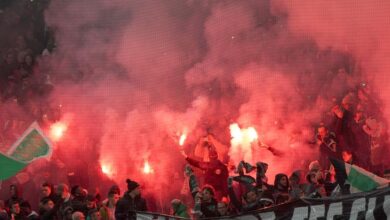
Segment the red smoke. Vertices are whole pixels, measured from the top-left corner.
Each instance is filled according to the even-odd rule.
[[[369,80],[384,91],[381,95],[386,107],[390,100],[387,83],[389,42],[384,40],[388,36],[388,4],[375,1],[354,3],[350,1],[338,1],[332,4],[327,1],[315,2],[272,2],[273,15],[268,7],[271,3],[267,1],[150,1],[104,0],[86,1],[52,1],[45,17],[48,25],[56,28],[56,39],[57,47],[49,59],[44,61],[52,73],[54,89],[49,100],[57,100],[64,105],[62,111],[73,116],[54,153],[70,172],[84,171],[92,186],[100,173],[116,182],[125,190],[125,179],[129,178],[149,183],[149,192],[158,192],[167,184],[173,190],[163,197],[168,200],[179,196],[173,189],[180,189],[183,183],[183,166],[185,162],[179,151],[179,145],[183,145],[188,154],[192,153],[199,139],[211,132],[222,145],[230,146],[229,124],[237,122],[242,129],[252,127],[258,133],[258,141],[284,152],[287,156],[276,156],[264,148],[253,148],[250,155],[251,162],[262,161],[270,164],[268,174],[271,182],[274,174],[282,172],[289,174],[292,170],[304,168],[307,163],[316,158],[318,150],[307,143],[313,138],[313,128],[332,104],[332,99],[339,96],[362,80]],[[333,70],[346,66],[360,66],[347,74],[343,72],[333,74]],[[145,174],[146,161],[150,167]],[[371,16],[370,10],[375,11],[375,16]],[[235,162],[242,158],[234,158]]]

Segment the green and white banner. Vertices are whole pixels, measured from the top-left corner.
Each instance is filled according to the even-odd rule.
[[[26,167],[30,163],[39,158],[50,157],[53,149],[52,145],[48,138],[44,134],[40,128],[37,122],[34,122],[11,147],[8,151],[6,155],[1,153],[0,154],[0,180],[5,180],[15,175]]]

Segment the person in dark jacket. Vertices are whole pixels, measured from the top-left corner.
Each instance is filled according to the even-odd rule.
[[[67,184],[62,183],[57,186],[56,193],[59,198],[60,198],[55,204],[59,206],[58,209],[58,218],[61,219],[65,219],[66,217],[65,209],[66,210],[70,208],[74,209],[73,198],[73,197],[70,192],[69,188]]]
[[[11,202],[13,203],[12,204],[10,209],[11,217],[12,220],[27,220],[26,216],[22,213],[20,206],[20,202],[16,200],[15,200]]]
[[[276,204],[280,204],[286,202],[290,200],[289,191],[289,183],[287,175],[280,173],[275,176],[274,187],[274,196]]]
[[[216,217],[220,215],[218,215],[217,206],[217,201],[215,198],[215,192],[214,188],[210,185],[206,185],[202,187],[201,194],[201,202],[200,206],[201,208],[201,212],[202,212],[204,217]]]
[[[137,182],[136,182],[129,179],[126,180],[127,184],[128,191],[126,191],[123,197],[117,202],[115,212],[115,216],[116,220],[131,220],[136,219],[136,211],[147,211],[146,200],[141,197],[140,186]]]
[[[54,192],[54,188],[52,184],[48,182],[44,182],[41,186],[41,192],[42,196],[41,199],[42,200],[46,198],[50,198],[54,203],[58,198],[55,194]]]
[[[209,150],[209,162],[205,162],[196,160],[189,157],[185,154],[186,160],[189,164],[200,169],[204,171],[204,183],[212,186],[216,190],[216,198],[220,199],[227,196],[227,185],[228,171],[227,166],[218,159],[218,155],[214,146],[209,142],[203,143],[208,146]]]
[[[58,218],[57,213],[60,205],[58,204],[60,203],[56,203],[56,205],[54,205],[54,202],[48,197],[41,200],[42,209],[40,211],[40,216],[41,220],[57,220]]]
[[[27,201],[23,201],[20,205],[21,211],[26,218],[28,220],[38,220],[40,219],[38,213],[36,213],[36,212],[32,210],[30,203]]]
[[[14,184],[12,184],[9,189],[10,197],[5,203],[6,207],[8,207],[10,209],[14,201],[18,201],[19,205],[24,199],[22,197],[22,192],[20,188],[18,188],[18,186]]]

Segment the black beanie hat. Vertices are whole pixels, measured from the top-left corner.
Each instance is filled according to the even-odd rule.
[[[126,180],[127,184],[128,191],[130,191],[130,192],[137,188],[138,186],[139,188],[139,184],[136,182],[129,179]]]

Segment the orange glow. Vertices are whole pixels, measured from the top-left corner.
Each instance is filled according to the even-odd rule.
[[[150,165],[149,166],[149,162],[147,161],[145,161],[143,169],[143,173],[148,174],[150,174],[154,172]]]
[[[183,146],[184,143],[187,137],[187,135],[183,133],[180,137],[179,141],[179,145],[182,146]]]
[[[56,122],[50,126],[50,136],[52,140],[56,141],[60,140],[63,136],[65,132],[67,129],[67,125],[65,123],[61,122]]]

